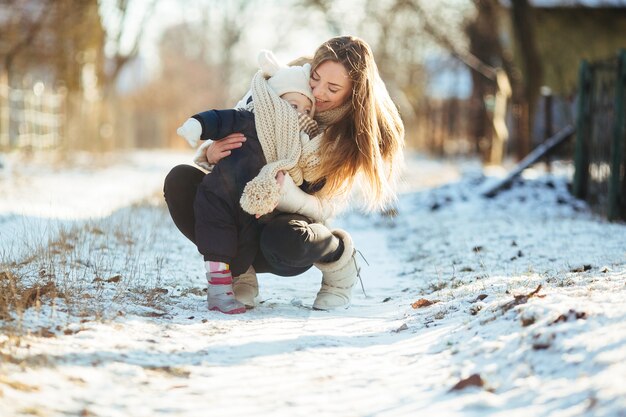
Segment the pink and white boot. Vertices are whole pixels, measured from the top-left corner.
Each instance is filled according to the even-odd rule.
[[[207,297],[208,309],[212,311],[219,311],[226,314],[237,314],[244,313],[246,309],[245,305],[235,299],[233,288],[233,278],[228,264],[220,262],[207,261],[205,264],[208,271],[206,274],[208,286]]]

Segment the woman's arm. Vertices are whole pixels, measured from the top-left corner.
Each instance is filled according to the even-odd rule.
[[[218,141],[207,140],[200,145],[197,149],[193,159],[194,163],[208,171],[212,171],[213,166],[219,162],[223,158],[230,155],[233,150],[241,147],[246,140],[246,136],[241,133],[233,133]]]
[[[297,213],[310,218],[317,222],[323,223],[334,215],[338,208],[338,202],[323,199],[305,192],[296,185],[290,175],[281,171],[277,177],[279,184],[282,182],[280,199],[277,208],[280,211],[291,213]]]

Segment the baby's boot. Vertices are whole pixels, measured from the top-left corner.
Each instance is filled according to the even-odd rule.
[[[251,265],[247,270],[247,271],[237,277],[233,277],[233,285],[234,295],[237,300],[242,303],[248,308],[253,308],[255,305],[255,298],[259,295],[257,275],[254,269]]]
[[[244,313],[246,310],[246,306],[235,299],[233,289],[233,278],[228,264],[220,262],[207,261],[205,264],[208,270],[207,274],[208,290],[207,295],[208,309],[214,311],[219,311],[226,314],[235,314]]]

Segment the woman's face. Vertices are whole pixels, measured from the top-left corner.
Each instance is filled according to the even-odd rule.
[[[352,91],[352,83],[345,68],[341,63],[333,61],[325,61],[318,66],[311,74],[310,81],[310,86],[316,101],[315,106],[316,112],[321,112],[339,107],[346,102]]]

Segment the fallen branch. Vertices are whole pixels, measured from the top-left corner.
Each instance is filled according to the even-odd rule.
[[[491,198],[495,197],[499,192],[509,186],[511,182],[527,168],[535,163],[575,133],[575,129],[572,125],[568,125],[562,129],[536,148],[521,161],[517,165],[514,170],[509,173],[506,178],[501,181],[482,193],[483,197]]]

